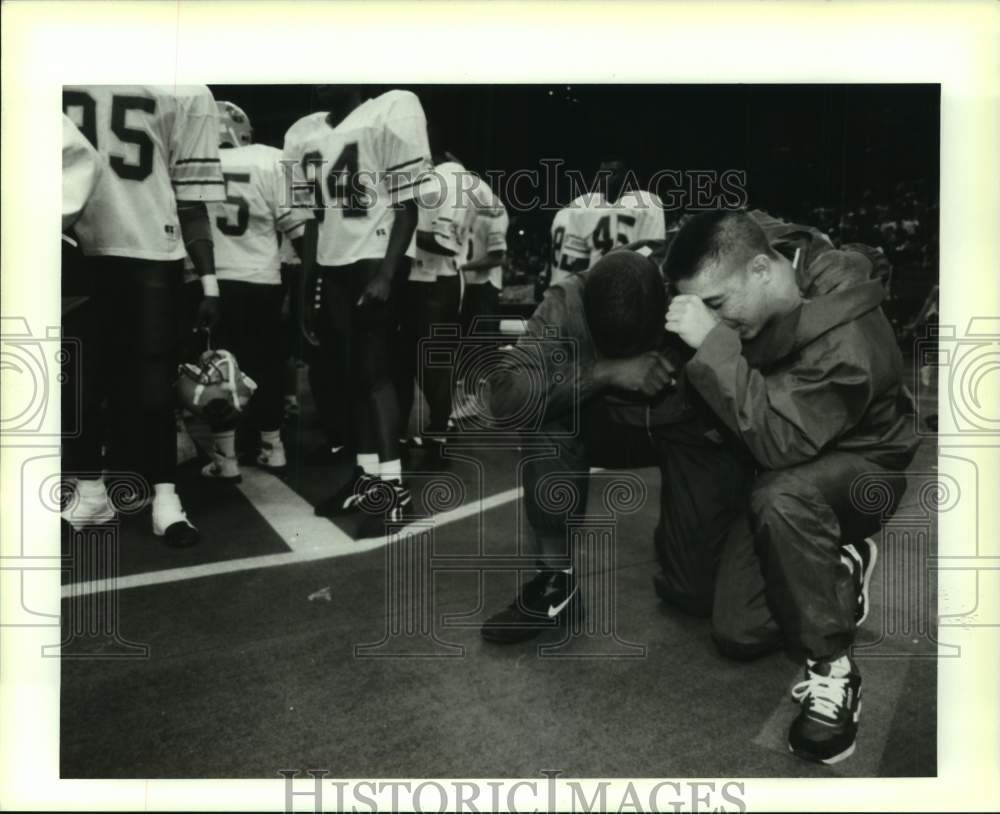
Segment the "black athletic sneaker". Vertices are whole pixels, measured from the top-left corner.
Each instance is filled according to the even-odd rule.
[[[858,543],[851,543],[842,547],[842,558],[849,564],[855,581],[857,596],[856,625],[860,627],[866,619],[870,611],[869,596],[869,588],[871,579],[877,560],[877,548],[872,538],[867,538]]]
[[[355,467],[351,477],[336,493],[315,506],[315,514],[324,517],[331,517],[344,515],[361,509],[361,502],[369,491],[379,482],[378,478],[365,472],[361,467]]]
[[[546,630],[552,629],[566,622],[572,614],[580,612],[579,592],[573,575],[564,572],[541,569],[533,578],[522,586],[516,599],[509,607],[489,618],[481,627],[481,635],[485,640],[496,643],[509,644],[526,641],[536,637]]]
[[[845,656],[834,665],[828,662],[819,662],[806,668],[806,679],[793,687],[792,696],[802,709],[790,728],[788,743],[790,751],[802,758],[826,764],[836,764],[854,753],[861,706],[861,677],[855,665]],[[832,667],[841,667],[845,663],[850,668],[846,675],[834,677],[830,672],[839,672]]]
[[[376,478],[374,483],[370,484],[366,493],[357,507],[366,514],[355,536],[359,539],[381,537],[387,533],[387,526],[399,526],[416,519],[412,509],[412,498],[410,490],[398,481],[390,481]]]

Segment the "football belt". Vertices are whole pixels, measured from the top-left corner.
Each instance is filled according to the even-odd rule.
[[[243,412],[257,388],[257,384],[241,370],[234,355],[230,351],[208,347],[200,356],[197,363],[183,363],[178,367],[177,394],[181,405],[198,415],[203,415],[213,421],[227,420]]]

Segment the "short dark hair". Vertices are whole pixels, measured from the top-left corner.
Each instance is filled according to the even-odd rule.
[[[664,272],[669,280],[674,283],[694,276],[708,263],[717,261],[721,258],[736,255],[738,260],[749,259],[758,254],[776,256],[761,226],[745,211],[719,210],[694,215],[683,224],[671,244],[664,268]]]
[[[648,258],[634,251],[621,249],[613,251],[598,261],[587,274],[584,291],[584,310],[591,336],[597,348],[603,355],[613,358],[625,358],[656,348],[663,334],[666,305],[666,295],[663,277],[657,265]]]

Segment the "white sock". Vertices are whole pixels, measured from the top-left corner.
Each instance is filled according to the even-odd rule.
[[[216,450],[225,457],[232,458],[236,456],[235,447],[235,430],[230,430],[221,432],[214,432],[213,437]]]
[[[175,491],[175,485],[171,483],[156,483],[154,487],[154,497],[152,509],[154,531],[158,527],[162,530],[177,522],[188,522],[180,501]]]
[[[81,479],[77,481],[77,494],[81,500],[93,500],[98,499],[106,495],[106,489],[102,477],[95,479]]]
[[[378,467],[379,477],[384,480],[401,482],[402,478],[402,470],[401,459],[393,459],[395,460],[379,462]]]
[[[356,456],[356,463],[365,473],[373,475],[379,473],[379,464],[378,455],[374,453],[361,453]]]
[[[282,446],[282,443],[279,430],[266,431],[261,430],[261,437],[262,445],[266,446],[272,449],[276,449]]]
[[[175,484],[171,483],[158,483],[154,485],[154,500],[158,500],[165,499],[172,496],[176,496]]]

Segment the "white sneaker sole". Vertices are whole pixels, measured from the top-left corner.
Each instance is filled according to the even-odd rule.
[[[826,765],[834,765],[843,761],[852,756],[856,749],[856,739],[842,752],[829,758],[817,760],[807,755],[796,752],[790,743],[788,745],[789,752],[800,758],[813,762],[817,762]],[[855,724],[859,722],[862,703],[859,697],[858,706],[853,716]]]
[[[862,599],[864,610],[863,616],[859,619],[856,626],[861,627],[869,616],[870,611],[869,587],[878,559],[878,546],[869,538],[865,538],[862,543],[868,546],[870,555],[870,559],[868,567],[863,575],[862,586]]]

